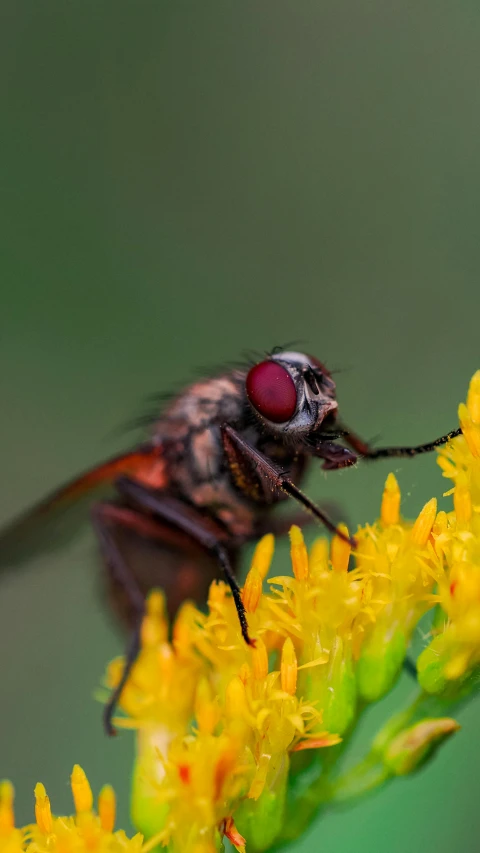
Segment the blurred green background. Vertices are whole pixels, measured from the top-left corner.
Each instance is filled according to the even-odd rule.
[[[6,521],[51,487],[130,441],[113,430],[141,409],[144,395],[187,382],[197,366],[237,358],[242,350],[298,340],[338,372],[339,400],[345,419],[367,437],[380,436],[384,443],[411,443],[430,439],[457,425],[456,409],[473,371],[479,367],[480,11],[479,3],[306,0],[302,2],[130,2],[3,0],[0,12],[1,161],[0,288],[1,521]],[[108,780],[119,790],[119,824],[127,825],[132,739],[127,733],[109,742],[101,731],[100,706],[91,699],[107,660],[122,650],[122,638],[102,604],[93,536],[87,529],[68,549],[3,579],[0,591],[0,774],[16,781],[18,820],[31,820],[33,785],[45,781],[57,812],[71,810],[68,778],[73,762],[81,762],[96,789]],[[430,767],[413,779],[398,783],[348,813],[325,818],[293,849],[329,853],[381,851],[421,853],[478,849],[479,705],[474,703],[461,716],[463,728]],[[375,518],[388,465],[378,464],[327,476],[315,471],[308,485],[311,496],[340,499],[355,523]],[[408,515],[445,488],[432,456],[395,465]],[[394,708],[411,688],[406,677],[389,701]],[[277,555],[276,569],[287,562],[284,546]]]

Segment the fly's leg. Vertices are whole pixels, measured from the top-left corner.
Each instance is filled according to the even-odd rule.
[[[119,492],[144,512],[148,512],[155,519],[177,528],[209,552],[217,559],[232,593],[240,624],[243,637],[247,644],[254,646],[254,641],[249,637],[246,613],[237,581],[235,577],[227,549],[221,540],[227,540],[227,534],[221,527],[211,520],[201,515],[197,510],[181,501],[151,489],[138,482],[127,477],[120,477],[116,484]]]
[[[289,533],[291,527],[294,525],[304,528],[315,523],[315,519],[312,514],[307,515],[303,510],[298,511],[276,516],[269,516],[263,519],[257,524],[254,536],[251,538],[256,539],[268,533],[272,533],[275,537],[282,537]],[[331,519],[334,523],[337,518],[339,523],[342,519],[350,530],[350,525],[341,506],[334,501],[322,503],[321,508]]]
[[[373,448],[366,442],[350,430],[346,430],[344,437],[345,442],[357,453],[364,458],[371,459],[398,457],[412,457],[423,453],[430,452],[461,434],[461,428],[458,428],[431,442],[410,447],[401,446],[399,447]]]
[[[134,613],[134,626],[130,641],[126,651],[124,669],[119,683],[112,693],[105,707],[103,716],[106,732],[113,736],[116,732],[112,724],[112,718],[124,687],[140,649],[140,630],[145,611],[145,598],[130,567],[125,561],[115,539],[114,530],[119,527],[128,528],[147,538],[164,541],[169,532],[150,519],[131,509],[107,503],[101,503],[94,506],[92,513],[92,520],[107,567],[114,581],[123,588]]]
[[[270,483],[273,489],[281,490],[296,500],[330,531],[352,545],[356,545],[355,540],[347,536],[340,530],[336,526],[326,514],[316,505],[295,485],[286,472],[282,471],[265,456],[252,446],[229,425],[224,425],[221,430],[225,449],[231,465],[241,466],[245,460],[254,471]]]

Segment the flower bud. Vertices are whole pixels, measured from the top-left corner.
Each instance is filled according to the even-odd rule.
[[[282,829],[283,825],[289,765],[288,756],[284,754],[277,757],[272,756],[268,766],[267,778],[261,794],[257,799],[247,798],[241,802],[235,813],[235,823],[238,830],[247,840],[247,850],[262,851],[270,848]]]
[[[363,646],[361,654],[357,667],[357,683],[360,696],[367,702],[373,702],[377,701],[390,690],[398,677],[406,654],[406,639],[403,629],[397,628],[394,632],[391,625],[385,626],[379,624],[374,630],[372,635]]]
[[[349,645],[344,643],[341,637],[337,636],[333,642],[327,664],[309,668],[302,668],[299,674],[300,680],[299,692],[322,711],[322,719],[319,728],[341,736],[349,727],[355,716],[357,691],[355,678]],[[312,735],[318,729],[312,728]]]
[[[139,730],[137,744],[137,756],[134,767],[132,784],[131,811],[132,820],[137,829],[147,838],[153,837],[164,829],[169,811],[169,804],[159,799],[158,791],[165,774],[164,765],[160,757],[166,757],[168,748],[171,741],[171,735],[163,726],[156,729]]]
[[[419,769],[426,761],[431,759],[436,751],[445,741],[451,735],[460,728],[459,724],[451,718],[427,718],[403,730],[391,741],[384,752],[383,759],[386,766],[393,775],[405,775]]]
[[[454,652],[450,644],[448,633],[444,632],[435,637],[419,656],[417,660],[417,669],[419,685],[428,693],[438,695],[447,690],[450,696],[461,689],[465,689],[465,678],[468,673],[468,662],[463,655]]]

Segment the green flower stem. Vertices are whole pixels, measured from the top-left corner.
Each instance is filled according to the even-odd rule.
[[[287,798],[287,815],[282,832],[270,850],[277,851],[300,836],[317,816],[326,809],[339,808],[373,792],[396,777],[392,770],[386,766],[383,757],[384,747],[401,731],[426,718],[441,718],[456,710],[471,697],[474,691],[453,692],[449,695],[433,696],[419,690],[404,709],[390,718],[376,736],[367,754],[353,767],[337,775],[338,766],[350,743],[351,735],[346,736],[342,743],[322,753],[313,760],[306,769],[290,780]],[[358,725],[358,715],[352,730]]]
[[[378,754],[373,751],[350,770],[339,777],[330,787],[330,804],[341,806],[352,800],[357,799],[371,793],[391,778],[391,774],[379,758]]]

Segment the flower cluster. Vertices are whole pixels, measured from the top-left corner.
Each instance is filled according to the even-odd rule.
[[[437,604],[433,627],[433,638],[418,660],[419,681],[425,690],[433,694],[451,696],[469,689],[477,680],[480,663],[480,370],[471,381],[466,404],[459,405],[459,419],[463,434],[440,450],[438,460],[444,476],[453,482],[453,487],[446,494],[453,494],[454,510],[448,513],[438,513],[433,532],[433,541],[442,569],[433,602]]]
[[[440,449],[438,459],[444,475],[453,482],[453,510],[438,512],[436,498],[427,502],[413,523],[402,519],[400,489],[393,473],[386,480],[378,520],[357,529],[353,554],[347,536],[315,539],[309,553],[299,527],[290,528],[291,575],[269,576],[274,549],[273,535],[266,535],[256,547],[242,593],[254,646],[243,641],[233,598],[222,581],[211,585],[207,613],[185,602],[170,631],[162,592],[151,592],[142,628],[140,653],[120,696],[120,712],[116,725],[136,730],[137,756],[133,777],[132,813],[134,822],[142,833],[129,841],[123,833],[113,833],[114,794],[108,788],[100,795],[97,814],[93,813],[91,791],[80,768],[73,770],[72,785],[77,814],[75,818],[52,818],[43,786],[37,786],[36,824],[24,830],[14,829],[11,787],[5,782],[0,790],[0,850],[10,853],[82,853],[89,850],[113,853],[168,848],[169,853],[217,853],[227,837],[237,850],[258,853],[299,836],[321,807],[342,803],[420,767],[459,727],[447,712],[473,694],[480,681],[480,371],[472,379],[466,404],[458,409],[462,434]],[[419,620],[431,612],[426,645],[416,662],[419,690],[413,702],[387,721],[358,765],[344,770],[345,754],[362,711],[390,691],[401,673]],[[125,663],[120,657],[109,665],[104,683],[111,690],[119,684]]]
[[[51,811],[50,802],[43,784],[38,783],[35,788],[35,823],[21,829],[15,827],[13,804],[14,798],[13,786],[8,782],[0,782],[0,853],[147,853],[148,847],[143,845],[143,837],[140,833],[129,840],[123,831],[114,832],[116,804],[113,789],[106,785],[99,794],[97,811],[93,811],[93,795],[85,774],[81,767],[76,764],[71,775],[71,786],[76,813],[74,817],[54,817]]]
[[[265,850],[279,838],[288,816],[287,794],[295,753],[334,747],[352,728],[361,708],[388,693],[399,676],[413,631],[422,615],[431,607],[445,581],[445,559],[437,544],[439,525],[436,500],[428,501],[413,524],[400,516],[400,489],[392,473],[385,483],[379,520],[358,530],[354,555],[344,538],[317,538],[308,554],[301,530],[293,525],[290,536],[293,576],[268,577],[274,545],[270,534],[257,545],[242,594],[255,647],[248,647],[242,639],[234,602],[224,582],[212,584],[206,615],[188,603],[179,611],[170,643],[162,594],[152,592],[143,628],[141,652],[121,697],[122,716],[116,724],[138,729],[138,751],[133,794],[133,817],[142,832],[175,851],[195,851],[201,838],[203,851],[219,849],[223,833],[238,849]],[[123,662],[117,659],[108,669],[107,684],[113,689],[120,679]]]

